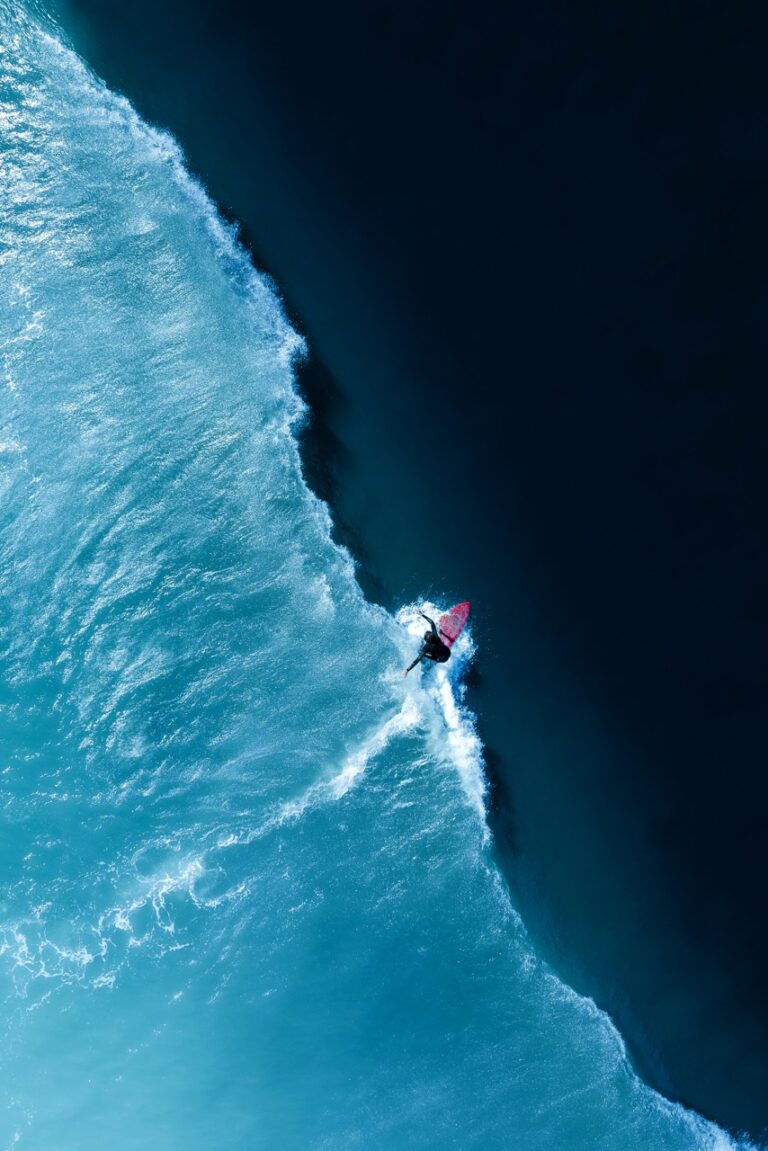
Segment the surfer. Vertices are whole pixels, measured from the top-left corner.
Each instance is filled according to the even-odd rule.
[[[422,645],[418,655],[404,672],[404,677],[420,662],[424,659],[439,663],[445,663],[450,657],[452,649],[440,638],[435,622],[423,612],[418,612],[430,625],[430,630],[424,633]]]

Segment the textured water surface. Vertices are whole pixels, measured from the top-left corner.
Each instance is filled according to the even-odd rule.
[[[419,626],[408,606],[397,621],[362,599],[349,557],[330,540],[328,511],[305,487],[293,432],[301,414],[291,367],[301,347],[269,282],[254,270],[185,168],[173,140],[145,125],[26,9],[0,0],[0,582],[0,867],[0,1078],[4,1087],[0,1146],[45,1149],[405,1149],[661,1149],[730,1147],[724,1133],[646,1089],[631,1072],[620,1037],[604,1015],[569,991],[537,958],[495,868],[484,818],[481,747],[459,689],[470,637],[448,666],[401,679]]]

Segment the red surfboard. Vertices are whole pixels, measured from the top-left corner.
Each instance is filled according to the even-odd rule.
[[[470,611],[470,602],[466,601],[452,607],[449,611],[441,616],[438,623],[438,629],[441,637],[450,648],[461,633],[467,621]]]

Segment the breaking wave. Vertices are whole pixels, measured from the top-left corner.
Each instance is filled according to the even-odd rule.
[[[723,1132],[644,1087],[630,1067],[622,1041],[606,1015],[564,986],[537,956],[494,863],[487,828],[481,742],[462,696],[461,674],[474,649],[468,629],[449,664],[402,677],[418,625],[412,604],[393,617],[363,600],[350,556],[331,541],[329,512],[304,483],[294,430],[304,414],[292,374],[303,345],[286,320],[273,284],[255,270],[167,135],[144,124],[125,100],[107,91],[52,31],[19,5],[0,0],[0,152],[5,194],[0,225],[0,649],[2,661],[0,801],[6,816],[0,930],[5,1146],[71,1147],[394,1148],[718,1149],[735,1146]]]

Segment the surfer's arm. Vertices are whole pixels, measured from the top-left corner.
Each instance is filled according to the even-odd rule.
[[[430,625],[433,635],[439,638],[437,628],[434,621],[424,613],[420,610],[419,613]]]
[[[418,664],[424,659],[427,647],[426,643],[422,643],[422,646],[417,656],[405,671],[404,673],[404,677]]]

